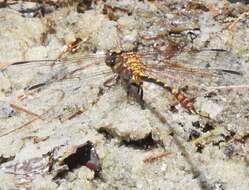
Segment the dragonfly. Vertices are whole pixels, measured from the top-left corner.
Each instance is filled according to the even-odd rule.
[[[21,61],[8,64],[2,67],[2,72],[11,74],[11,68],[15,67],[19,70],[27,70],[31,67],[31,72],[37,72],[40,76],[49,75],[44,78],[37,78],[30,81],[29,85],[24,87],[25,93],[18,96],[19,101],[25,99],[35,90],[39,93],[40,89],[44,88],[57,82],[60,82],[74,78],[81,77],[87,80],[93,80],[101,78],[107,75],[109,78],[104,81],[104,86],[110,87],[120,82],[127,92],[127,97],[135,99],[141,106],[144,110],[144,83],[151,83],[158,86],[172,94],[180,105],[188,111],[192,113],[198,114],[194,105],[194,98],[187,95],[183,88],[187,87],[188,91],[195,92],[199,94],[207,94],[216,90],[222,90],[243,88],[249,88],[244,83],[242,64],[229,51],[217,49],[204,49],[196,51],[184,53],[170,60],[166,59],[164,54],[157,51],[109,51],[106,53],[99,53],[84,55],[79,55],[68,57],[59,56],[59,59],[52,59]],[[37,114],[25,108],[12,104],[13,109],[25,112],[36,117],[34,120],[43,119],[44,114],[51,110],[53,106],[49,108],[42,114]],[[95,65],[99,66],[98,72],[95,70],[91,73],[81,73]],[[60,95],[58,102],[63,98],[63,91],[57,91]],[[16,130],[15,129],[1,135],[4,136]],[[78,109],[75,114],[82,113]],[[26,123],[31,124],[33,120]],[[17,129],[24,127],[23,125]]]
[[[244,88],[242,67],[241,63],[236,61],[237,59],[231,56],[230,52],[218,50],[203,50],[193,54],[189,52],[185,55],[180,56],[170,60],[165,58],[164,54],[156,51],[113,51],[84,55],[73,55],[69,57],[65,57],[59,56],[59,59],[34,60],[14,62],[9,64],[3,65],[2,71],[5,75],[13,77],[13,73],[22,71],[21,78],[27,75],[28,81],[21,83],[19,78],[13,79],[19,89],[24,89],[22,93],[14,96],[17,100],[10,103],[13,109],[23,112],[34,117],[18,127],[0,133],[0,138],[22,129],[30,125],[37,120],[47,120],[51,118],[47,116],[56,106],[62,108],[61,101],[64,97],[63,89],[55,88],[54,93],[50,91],[46,91],[49,87],[72,80],[76,80],[80,78],[86,81],[80,85],[91,85],[87,81],[103,81],[105,87],[111,88],[117,84],[121,84],[125,89],[128,98],[132,98],[139,103],[141,107],[146,109],[144,98],[145,83],[152,85],[170,93],[186,110],[193,113],[197,112],[194,105],[194,100],[189,97],[183,88],[185,86],[189,86],[187,91],[202,93],[208,93],[214,90]],[[16,174],[22,183],[17,185],[30,182],[38,175],[50,172],[52,165],[56,165],[57,161],[53,161],[54,151],[52,151],[40,158],[35,158],[16,164],[9,163],[1,169],[6,173]],[[61,164],[67,164],[70,169],[72,157],[72,155],[77,156],[78,149],[85,149],[85,147],[90,150],[89,158],[83,164],[97,173],[101,170],[98,160],[91,143],[87,143],[80,146],[64,158],[62,160]],[[26,107],[31,102],[32,98],[38,96],[37,104],[41,104],[51,99],[54,103],[44,108],[42,112],[34,111]],[[165,152],[159,155],[150,157],[144,160],[144,163],[149,163],[161,158],[170,154],[169,152]],[[73,114],[68,117],[68,121],[85,110],[76,110]],[[65,87],[73,94],[75,89],[80,87],[76,86],[70,85]],[[46,140],[37,136],[33,141],[38,142]],[[51,169],[56,173],[62,169],[63,165],[57,169]],[[19,106],[20,101],[25,106]],[[34,109],[35,103],[30,107]],[[41,101],[41,96],[46,99]],[[243,86],[238,86],[241,82]],[[53,112],[52,114],[57,115]]]

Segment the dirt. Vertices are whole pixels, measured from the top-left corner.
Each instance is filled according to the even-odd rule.
[[[0,189],[146,189],[245,190],[249,187],[248,153],[249,149],[248,133],[249,105],[248,89],[249,85],[249,25],[248,16],[249,6],[244,2],[210,0],[206,1],[113,1],[83,1],[84,3],[65,1],[48,1],[42,5],[34,2],[24,1],[20,3],[5,2],[1,3],[0,20],[0,100]],[[145,110],[134,100],[127,99],[127,93],[121,85],[115,83],[108,87],[104,83],[113,75],[111,69],[104,63],[104,56],[107,51],[121,51],[158,52],[158,57],[150,57],[145,55],[144,62],[161,65],[166,60],[205,70],[215,68],[224,73],[220,78],[212,79],[193,70],[189,71],[190,75],[178,70],[166,71],[174,77],[167,79],[167,84],[183,89],[187,96],[194,97],[194,103],[197,113],[191,113],[178,103],[170,93],[153,84],[144,83]],[[28,60],[45,60],[57,60],[57,61],[21,62]],[[68,48],[75,43],[75,48]]]

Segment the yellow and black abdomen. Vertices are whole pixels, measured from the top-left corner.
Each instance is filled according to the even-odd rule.
[[[186,96],[180,91],[179,91],[175,88],[173,88],[169,86],[164,82],[148,76],[146,75],[144,75],[140,77],[143,81],[150,82],[160,86],[165,89],[169,91],[177,100],[184,108],[191,112],[196,112],[193,105],[193,102]]]

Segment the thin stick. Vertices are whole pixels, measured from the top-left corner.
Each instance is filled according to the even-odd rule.
[[[224,89],[249,89],[249,85],[231,85],[229,86],[225,86],[211,87],[207,87],[207,90],[211,90]]]
[[[40,117],[41,116],[37,114],[30,111],[15,104],[11,103],[10,106],[14,109],[19,112],[24,112],[28,114],[33,116],[38,117],[38,118],[44,120]]]
[[[142,161],[144,161],[144,163],[150,163],[158,160],[171,154],[173,153],[171,152],[161,152],[163,153],[159,153],[158,155],[152,155]]]
[[[55,104],[45,111],[40,115],[36,116],[29,121],[20,126],[16,128],[6,132],[6,133],[1,134],[0,137],[6,136],[10,134],[26,127],[31,126],[29,125],[37,120],[42,118],[42,116],[43,116],[53,109],[64,97],[64,93],[65,94],[62,90],[54,90],[62,93],[59,99],[56,103],[57,104]]]
[[[245,12],[243,13],[232,23],[228,26],[228,30],[232,31],[237,23],[245,16],[249,16],[249,12]]]

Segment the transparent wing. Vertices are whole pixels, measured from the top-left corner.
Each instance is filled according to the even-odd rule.
[[[162,81],[172,87],[182,88],[187,86],[200,92],[206,91],[214,89],[221,89],[236,88],[243,87],[248,88],[246,81],[246,73],[242,67],[242,63],[238,61],[238,58],[227,51],[209,50],[207,51],[201,51],[193,53],[183,53],[180,55],[169,61],[163,57],[160,57],[160,63],[154,64],[146,64],[146,75],[147,75]]]
[[[98,86],[103,85],[104,82],[112,73],[111,69],[104,64],[104,54],[91,54],[93,55],[81,56],[72,56],[72,57],[59,60],[40,60],[22,61],[13,63],[1,70],[4,76],[9,80],[12,87],[11,90],[11,100],[7,102],[16,112],[20,113],[23,118],[18,124],[14,124],[0,134],[1,137],[31,126],[35,122],[38,120],[46,120],[56,118],[64,120],[63,118],[72,118],[73,116],[81,113],[87,108],[95,102],[98,97],[99,90]]]
[[[65,79],[72,78],[80,77],[86,80],[92,79],[96,77],[101,77],[101,75],[110,74],[111,72],[109,68],[104,64],[104,59],[105,55],[101,53],[100,54],[80,55],[76,55],[58,60],[37,60],[21,61],[13,63],[2,65],[2,72],[10,78],[12,83],[17,85],[23,88],[28,89],[34,86],[41,84],[46,84]]]

